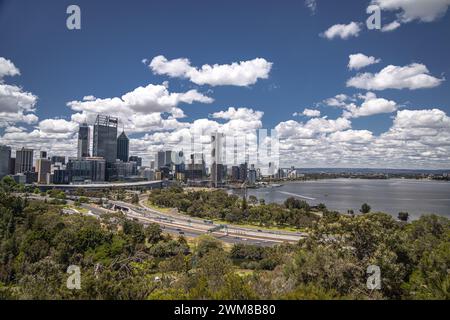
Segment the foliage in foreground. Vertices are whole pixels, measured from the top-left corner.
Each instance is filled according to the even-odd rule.
[[[410,223],[400,222],[385,214],[371,214],[352,216],[326,214],[312,226],[311,233],[307,239],[295,245],[284,244],[273,248],[265,248],[247,245],[235,245],[229,250],[224,249],[222,243],[208,236],[201,237],[195,244],[189,243],[182,237],[176,239],[162,234],[160,227],[152,224],[146,227],[121,215],[106,215],[99,219],[77,215],[61,215],[61,206],[47,203],[32,202],[0,191],[0,299],[264,299],[449,299],[450,233],[450,221],[444,217],[426,216]],[[366,285],[367,277],[366,270],[368,265],[377,265],[381,268],[382,290],[370,291]],[[70,264],[81,267],[81,290],[69,290],[66,286],[68,275],[66,271]]]

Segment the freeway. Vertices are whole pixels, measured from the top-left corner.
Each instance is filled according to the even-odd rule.
[[[118,205],[122,208],[122,212],[129,218],[139,222],[145,225],[152,223],[156,223],[162,227],[163,232],[176,236],[182,235],[186,237],[195,238],[201,235],[208,233],[208,229],[195,224],[186,225],[176,220],[163,217],[156,214],[153,215],[148,213],[138,212],[138,208],[127,203],[116,201],[111,201],[111,203]],[[242,243],[263,246],[272,246],[283,242],[283,241],[273,239],[242,234],[231,234],[224,232],[215,232],[210,234],[220,240],[231,244]],[[82,204],[82,207],[89,210],[94,215],[99,216],[107,212],[115,212],[104,208],[88,204]]]
[[[238,243],[242,243],[263,246],[271,246],[285,242],[294,243],[305,237],[307,234],[292,232],[267,230],[263,229],[259,230],[232,225],[221,225],[208,221],[179,214],[166,213],[147,207],[143,198],[137,206],[126,202],[109,200],[109,203],[125,214],[127,218],[132,219],[146,225],[151,223],[155,223],[161,226],[164,232],[174,235],[181,235],[194,238],[204,234],[209,234],[225,242],[233,244]],[[91,215],[97,216],[114,211],[92,204],[82,204],[82,207],[90,211]],[[51,199],[37,195],[29,195],[30,198],[42,201]],[[74,203],[71,199],[68,203]]]
[[[282,231],[275,231],[263,229],[258,229],[246,228],[235,225],[223,225],[214,223],[214,222],[191,217],[185,215],[179,214],[164,213],[148,207],[145,202],[145,198],[140,199],[139,206],[119,201],[112,201],[110,202],[121,207],[125,207],[133,211],[145,216],[154,218],[161,222],[168,222],[181,228],[188,229],[194,229],[201,232],[206,233],[214,231],[211,233],[228,236],[234,236],[243,239],[244,242],[250,239],[266,242],[276,243],[289,242],[293,243],[298,241],[302,238],[306,237],[305,233]]]

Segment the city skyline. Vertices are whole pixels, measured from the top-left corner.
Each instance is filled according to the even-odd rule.
[[[308,301],[377,301],[450,300],[450,0],[297,0],[293,1],[229,0],[101,1],[83,0],[0,0],[0,260],[0,301],[145,301],[148,310],[165,318],[288,318],[306,306]],[[322,311],[314,305],[315,315]]]
[[[0,143],[12,147],[13,152],[23,147],[34,148],[36,160],[41,149],[52,155],[77,156],[78,125],[88,121],[92,133],[96,114],[106,114],[123,119],[123,127],[129,139],[130,155],[142,157],[145,166],[149,166],[158,150],[171,150],[182,140],[197,134],[208,137],[216,131],[255,138],[258,129],[273,129],[279,134],[281,167],[314,167],[445,169],[450,169],[450,133],[448,67],[450,22],[447,1],[440,6],[426,5],[416,12],[407,6],[387,7],[384,0],[371,1],[346,1],[336,10],[330,10],[331,4],[324,1],[290,3],[282,10],[275,10],[271,4],[259,4],[261,11],[255,16],[250,2],[240,5],[241,15],[220,4],[171,2],[166,5],[151,5],[138,1],[124,11],[115,4],[110,5],[109,15],[102,14],[98,4],[79,1],[83,17],[81,31],[68,31],[64,25],[64,4],[27,4],[24,22],[20,25],[9,19],[0,19],[0,39],[5,45],[0,54]],[[223,12],[214,14],[214,23],[202,21],[209,35],[207,44],[193,38],[191,47],[183,41],[183,32],[174,29],[197,16],[196,11],[201,6]],[[367,6],[372,2],[382,7],[383,30],[368,30],[365,24]],[[156,32],[163,23],[157,13],[167,13],[170,8],[178,8],[174,14],[179,21],[162,36]],[[4,1],[0,5],[0,17],[22,9],[23,2]],[[74,57],[73,46],[82,46],[94,45],[94,57],[89,59],[78,51]],[[135,17],[143,26],[136,28],[117,18],[121,13]],[[200,22],[191,21],[186,31],[201,36]],[[127,50],[110,50],[119,38],[126,43]],[[234,32],[235,41],[219,30],[226,25]],[[54,30],[54,43],[45,39],[47,27]],[[414,35],[422,40],[420,48],[407,40]],[[42,22],[38,13],[44,11],[48,14],[48,21]],[[241,44],[224,52],[223,47],[234,42]],[[31,26],[36,29],[33,43],[28,32]],[[225,24],[227,16],[234,16],[234,25]],[[148,34],[152,35],[149,41],[134,41]],[[106,28],[112,20],[118,21],[113,30]],[[270,22],[271,13],[277,17],[277,23]],[[93,44],[99,39],[104,39],[101,47]],[[140,11],[152,16],[150,23]],[[45,55],[50,44],[53,52]],[[33,44],[33,51],[25,50]],[[10,35],[4,30],[14,30]]]

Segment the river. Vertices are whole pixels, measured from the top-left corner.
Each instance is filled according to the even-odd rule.
[[[254,195],[259,199],[263,199],[268,203],[274,202],[282,203],[289,197],[295,197],[306,201],[312,205],[323,203],[330,209],[345,212],[351,208],[357,213],[364,202],[371,206],[373,212],[385,212],[397,216],[398,212],[407,211],[412,219],[417,219],[420,215],[433,213],[445,216],[450,218],[450,182],[445,182],[425,180],[394,179],[382,180],[354,179],[327,179],[327,180],[292,182],[286,183],[280,187],[248,189],[248,195]],[[238,189],[235,194],[242,193]]]

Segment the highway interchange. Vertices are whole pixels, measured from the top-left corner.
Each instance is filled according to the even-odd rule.
[[[83,209],[89,210],[90,215],[99,216],[106,213],[116,211],[121,211],[129,218],[147,225],[151,223],[155,223],[161,226],[163,232],[177,236],[182,235],[186,237],[195,238],[204,234],[209,234],[225,242],[233,244],[238,243],[242,243],[263,246],[271,246],[285,242],[294,243],[306,236],[306,234],[297,232],[277,231],[262,229],[245,228],[240,226],[232,225],[222,225],[206,220],[191,217],[176,213],[167,213],[155,210],[146,205],[146,197],[141,197],[138,205],[134,205],[126,202],[109,200],[108,202],[112,205],[114,210],[109,209],[93,204],[82,204]],[[42,201],[49,198],[36,195],[30,195],[29,198]],[[68,200],[70,204],[74,201]]]

